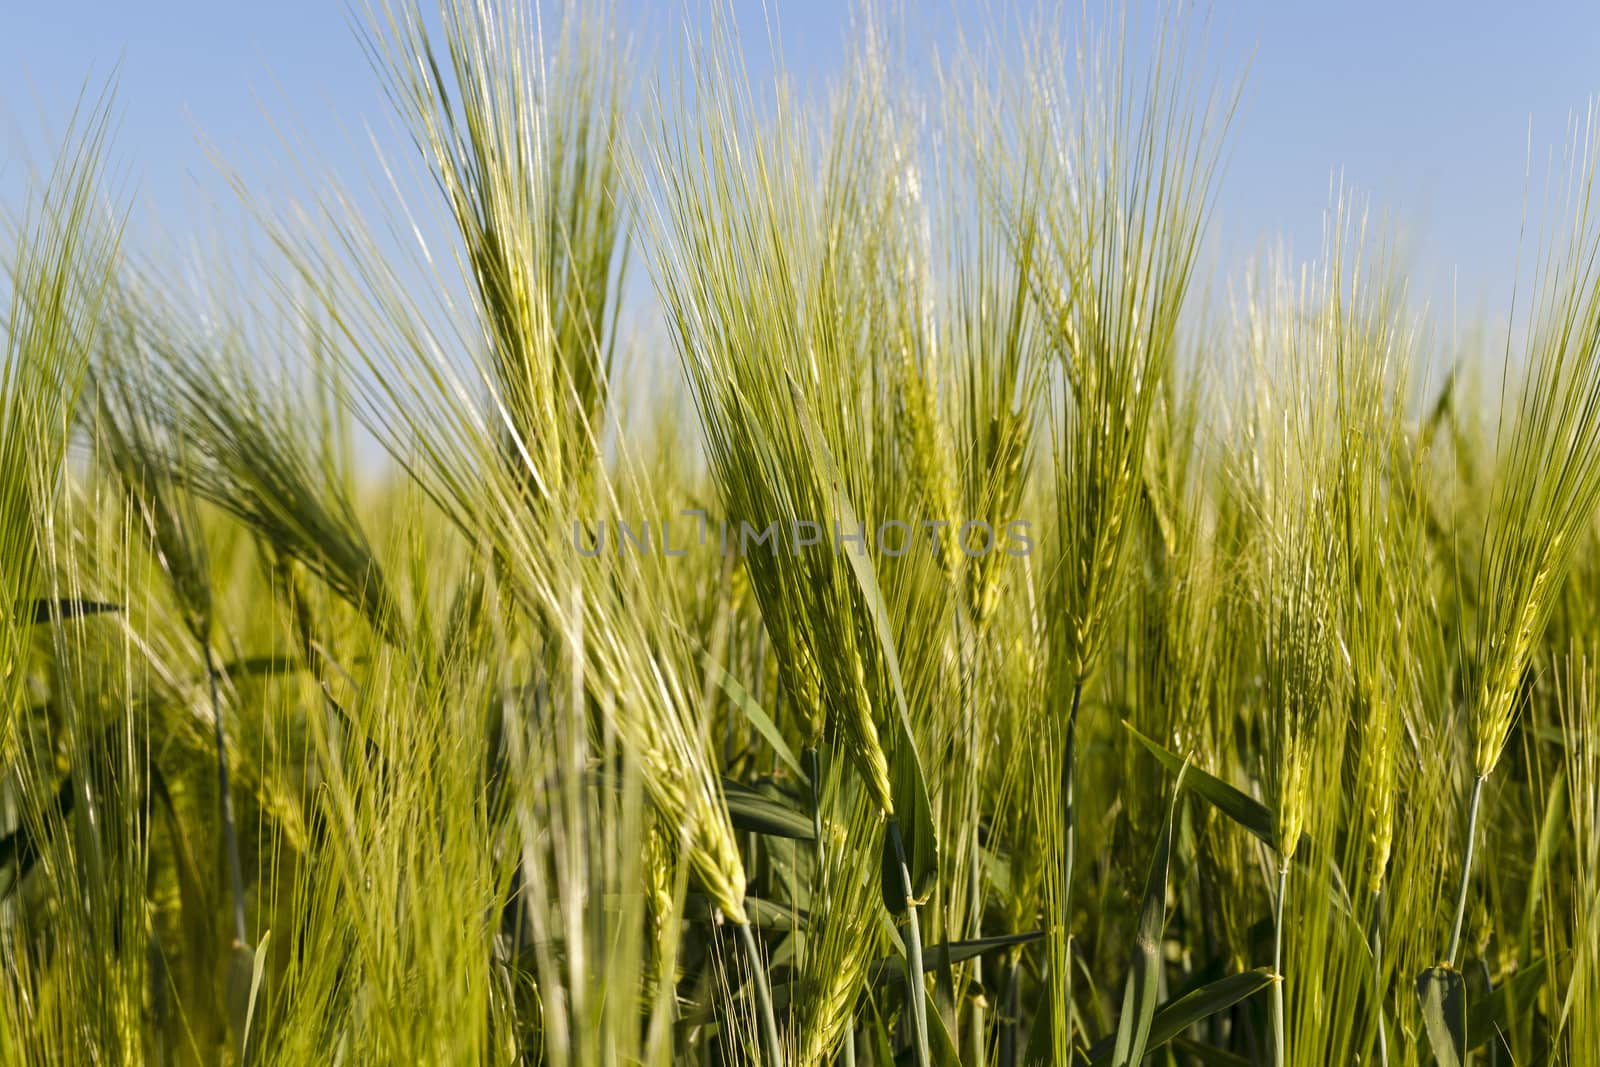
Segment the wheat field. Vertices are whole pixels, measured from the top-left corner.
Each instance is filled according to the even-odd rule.
[[[1090,32],[1032,34],[1019,64],[977,45],[945,58],[932,85],[901,76],[891,17],[867,9],[826,92],[749,75],[731,18],[648,65],[615,18],[500,0],[369,1],[352,20],[406,143],[418,181],[373,200],[329,178],[315,198],[285,205],[232,178],[264,246],[247,264],[189,263],[133,239],[116,161],[116,94],[90,95],[5,220],[0,426],[0,823],[0,1061],[8,1063],[1062,1065],[1600,1065],[1600,128],[1580,120],[1530,187],[1521,282],[1506,336],[1449,330],[1411,294],[1406,260],[1354,191],[1331,197],[1317,259],[1262,256],[1245,277],[1217,277],[1206,239],[1246,73],[1213,64],[1202,18],[1093,16]]]

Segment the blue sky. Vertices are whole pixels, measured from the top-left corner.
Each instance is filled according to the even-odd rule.
[[[1213,226],[1218,257],[1231,267],[1269,236],[1282,236],[1298,256],[1316,253],[1332,175],[1371,197],[1375,213],[1402,220],[1417,292],[1439,305],[1458,293],[1463,319],[1477,310],[1495,316],[1507,303],[1517,249],[1531,121],[1536,175],[1600,85],[1600,4],[1388,3],[1353,0],[1312,4],[1243,0],[1211,6],[1212,49],[1223,70],[1248,71]],[[137,223],[158,223],[180,235],[207,233],[231,211],[232,193],[211,159],[210,144],[269,196],[288,169],[276,159],[284,129],[307,145],[320,164],[342,174],[371,160],[363,131],[370,122],[384,133],[387,111],[339,0],[281,0],[271,4],[207,0],[7,0],[0,21],[0,192],[12,204],[22,181],[24,149],[38,158],[86,85],[98,87],[114,69],[119,74],[117,165],[138,200]],[[802,82],[820,80],[833,68],[847,30],[848,2],[773,3],[788,67]],[[619,23],[643,44],[645,59],[684,24],[705,20],[704,4],[619,2]],[[905,20],[911,54],[950,48],[959,29],[983,21],[939,1]],[[766,68],[763,6],[736,1],[758,72]]]

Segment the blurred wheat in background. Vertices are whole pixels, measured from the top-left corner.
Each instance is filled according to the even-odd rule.
[[[1202,251],[1242,79],[1210,62],[1203,23],[1184,15],[1030,37],[1021,63],[972,47],[920,88],[897,67],[893,20],[865,12],[828,94],[750,77],[730,18],[647,71],[615,19],[510,0],[370,0],[356,30],[426,180],[375,203],[328,180],[315,203],[272,204],[233,178],[270,250],[181,286],[160,253],[125,240],[112,95],[87,99],[22,203],[6,205],[0,438],[0,1062],[15,1063],[1218,1065],[1600,1064],[1600,227],[1597,123],[1578,123],[1529,214],[1527,280],[1504,348],[1459,343],[1417,307],[1395,241],[1342,189],[1333,196],[1317,261],[1264,257],[1246,278],[1213,280]],[[631,292],[670,350],[649,354],[622,306]]]

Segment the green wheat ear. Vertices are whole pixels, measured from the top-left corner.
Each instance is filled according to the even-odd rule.
[[[1488,776],[1498,762],[1515,713],[1517,688],[1552,613],[1556,595],[1600,500],[1600,264],[1600,220],[1593,215],[1596,180],[1595,124],[1592,118],[1571,145],[1565,196],[1555,204],[1541,240],[1524,344],[1527,368],[1502,435],[1480,578],[1486,609],[1477,638],[1471,718],[1476,775]],[[1509,380],[1513,356],[1508,346],[1505,369]]]
[[[76,407],[117,266],[122,228],[118,220],[106,216],[102,173],[110,135],[110,93],[76,114],[37,199],[29,201],[8,266],[8,298],[4,355],[0,367],[0,598],[4,598],[0,633],[0,750],[9,758],[13,715],[21,698],[22,658],[32,623],[23,610],[40,593],[42,524],[61,487],[64,461]]]
[[[540,10],[519,0],[491,9],[467,0],[446,0],[439,15],[443,33],[436,37],[419,6],[382,1],[368,12],[367,48],[404,123],[424,155],[455,225],[463,272],[469,281],[487,356],[482,372],[500,414],[503,460],[527,482],[531,499],[561,501],[586,492],[594,463],[588,432],[603,416],[616,341],[615,318],[624,262],[619,156],[623,55],[592,20],[572,17],[562,23],[554,56],[543,54]]]
[[[927,95],[920,28],[865,15],[849,24],[848,68],[822,95],[762,74],[726,9],[656,70],[590,11],[515,0],[372,0],[357,27],[423,182],[385,158],[377,196],[319,182],[309,219],[242,190],[273,245],[261,255],[242,233],[186,273],[128,260],[103,202],[104,108],[86,109],[5,248],[6,351],[0,376],[0,975],[0,1065],[116,1061],[587,1064],[1190,1063],[1600,1062],[1600,254],[1591,145],[1580,143],[1496,381],[1480,382],[1481,339],[1457,336],[1408,292],[1408,264],[1341,187],[1327,210],[1321,259],[1248,276],[1236,320],[1214,321],[1202,244],[1231,108],[1184,16],[1161,14],[1146,49],[1134,15],[939,59],[939,96]],[[1036,555],[967,558],[952,537],[900,559],[871,543],[881,520],[1030,520]],[[572,526],[688,520],[706,515],[708,544],[578,554]],[[719,519],[730,527],[822,523],[818,546],[720,556]],[[654,291],[623,293],[628,249],[641,250]],[[861,549],[831,544],[834,520],[869,531]],[[648,345],[659,325],[677,363],[660,367]]]

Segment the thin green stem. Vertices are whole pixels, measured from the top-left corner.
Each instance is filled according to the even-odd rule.
[[[226,748],[226,736],[217,683],[218,673],[209,643],[202,638],[201,642],[208,679],[210,698],[213,713],[218,785],[224,847],[230,883],[235,946],[245,946],[247,942],[243,877],[232,803]]]
[[[821,797],[820,762],[817,747],[811,746],[803,749],[803,758],[810,783],[810,794],[812,825],[814,836],[814,850],[819,880],[825,860],[825,852],[820,809]]]
[[[781,1049],[765,967],[750,924],[747,922],[736,924],[751,969],[767,1062],[774,1067],[782,1063]]]
[[[1083,682],[1081,677],[1074,685],[1062,754],[1061,783],[1061,820],[1060,909],[1054,923],[1058,931],[1051,939],[1051,1014],[1053,1050],[1057,1059],[1064,1061],[1069,1055],[1072,1043],[1072,1010],[1073,984],[1071,960],[1071,930],[1066,928],[1070,921],[1076,841],[1075,814],[1075,730],[1083,693]]]
[[[821,815],[821,793],[822,785],[819,753],[816,745],[803,748],[802,758],[810,784],[810,798],[817,885],[821,886],[826,856]],[[844,1059],[847,1067],[855,1067],[854,1016],[846,1027],[844,1039]]]
[[[983,903],[980,844],[978,836],[979,813],[979,729],[976,698],[979,666],[978,634],[969,634],[969,628],[963,624],[964,610],[957,604],[955,615],[957,638],[963,660],[962,698],[968,742],[968,796],[967,829],[971,836],[968,867],[968,911],[971,936],[982,937]],[[971,1067],[986,1067],[987,1025],[983,986],[983,963],[980,955],[973,958],[970,971],[972,983],[981,991],[972,1001],[969,1025],[969,1047],[967,1055]]]
[[[981,956],[974,958],[971,970],[972,980],[979,992],[972,1002],[969,1030],[971,1035],[968,1057],[972,1067],[987,1067],[987,1022],[984,997],[982,992],[983,970]],[[975,838],[972,851],[969,892],[972,911],[974,936],[981,936],[982,898],[979,870],[979,858],[977,842]]]
[[[1476,832],[1482,793],[1486,777],[1481,775],[1475,778],[1470,803],[1465,850],[1451,936],[1446,956],[1447,963],[1453,967],[1457,967],[1467,897],[1473,864]]]
[[[914,890],[898,821],[891,817],[887,830],[896,860],[900,869],[904,904],[907,920],[904,937],[907,960],[906,980],[907,998],[913,1024],[918,1067],[929,1067],[930,1059],[927,1020],[926,992],[923,980],[924,970],[920,928]]]
[[[1377,1019],[1377,1064],[1381,1067],[1387,1067],[1389,1061],[1384,1013],[1382,960],[1383,944],[1382,929],[1385,911],[1385,903],[1381,888],[1374,893],[1373,913],[1370,937],[1370,945],[1373,959],[1374,981],[1374,1000]]]
[[[1272,984],[1271,1017],[1275,1052],[1274,1067],[1284,1067],[1287,1063],[1287,1046],[1285,1030],[1284,980],[1282,966],[1283,916],[1288,883],[1289,863],[1280,860],[1277,893],[1274,905],[1274,931],[1273,972],[1276,977]]]

